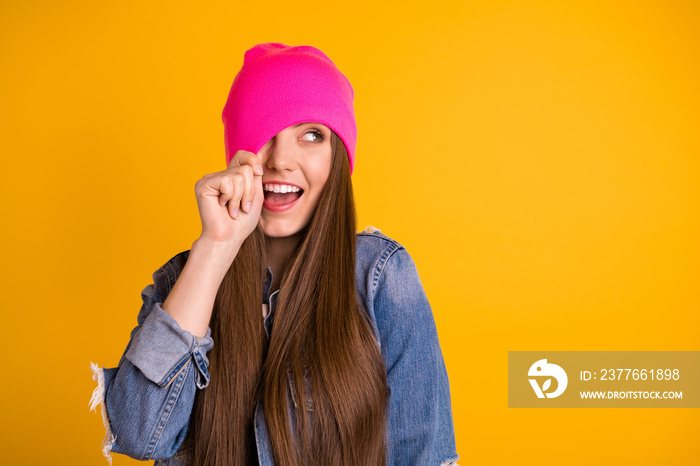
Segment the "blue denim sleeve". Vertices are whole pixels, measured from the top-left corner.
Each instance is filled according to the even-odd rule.
[[[142,290],[142,306],[137,319],[138,325],[132,330],[130,340],[117,368],[103,369],[98,376],[98,389],[103,386],[103,412],[108,432],[103,445],[105,456],[109,457],[110,452],[121,453],[140,460],[168,458],[175,454],[184,440],[197,389],[205,388],[209,383],[208,360],[206,354],[214,345],[209,329],[205,337],[199,338],[180,328],[176,321],[161,307],[177,278],[186,259],[180,253],[153,274],[153,282]]]
[[[432,312],[413,260],[403,247],[399,247],[387,258],[378,281],[373,301],[382,354],[386,367],[390,391],[388,425],[387,465],[455,465],[458,458],[456,451],[449,383]]]

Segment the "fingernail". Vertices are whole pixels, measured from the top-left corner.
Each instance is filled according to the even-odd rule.
[[[261,165],[256,165],[255,168],[256,173],[259,175],[263,175],[263,169]]]
[[[237,219],[238,216],[240,211],[239,210],[238,208],[234,208],[233,213],[233,218],[236,219]]]
[[[245,205],[245,211],[249,213],[251,211],[252,207],[252,202],[247,202]]]

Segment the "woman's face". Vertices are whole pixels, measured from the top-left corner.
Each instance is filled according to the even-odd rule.
[[[264,232],[270,237],[286,237],[298,233],[308,224],[318,203],[321,192],[329,176],[331,164],[331,131],[327,126],[317,123],[303,123],[290,126],[278,133],[262,147],[258,153],[263,165],[264,171],[262,179],[265,198],[260,218],[260,222]]]

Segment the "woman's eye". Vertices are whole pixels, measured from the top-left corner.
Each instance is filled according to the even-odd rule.
[[[324,138],[323,134],[319,131],[318,130],[314,130],[308,132],[303,135],[303,137],[306,141],[313,142],[321,142],[325,139]]]

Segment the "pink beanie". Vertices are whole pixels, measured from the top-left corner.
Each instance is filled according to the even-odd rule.
[[[353,106],[354,92],[349,81],[323,52],[311,45],[291,46],[280,43],[262,43],[246,51],[242,68],[235,77],[222,113],[224,128],[227,165],[238,150],[246,150],[257,154],[263,145],[280,131],[292,125],[305,122],[316,122],[326,125],[338,135],[347,149],[351,174],[353,170],[357,132]]]

